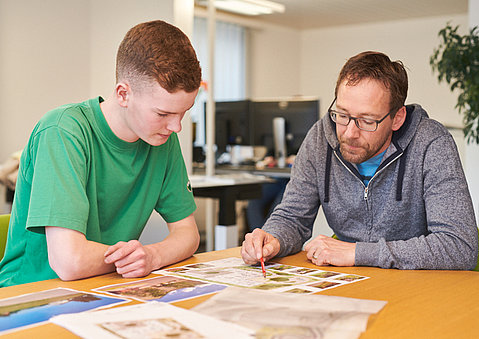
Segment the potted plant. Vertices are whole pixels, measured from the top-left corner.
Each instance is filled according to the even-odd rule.
[[[456,88],[459,92],[456,107],[463,116],[464,127],[463,129],[464,135],[468,143],[472,141],[479,145],[479,37],[478,33],[479,29],[477,26],[471,29],[467,35],[460,35],[457,31],[459,26],[453,27],[448,23],[445,28],[441,29],[438,34],[441,39],[441,43],[434,51],[429,61],[433,71],[437,71],[439,82],[446,80],[452,92]]]

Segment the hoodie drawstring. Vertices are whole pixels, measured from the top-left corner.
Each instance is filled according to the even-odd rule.
[[[329,202],[330,181],[330,177],[332,158],[332,153],[333,151],[330,145],[328,144],[327,148],[326,165],[325,171],[324,192],[325,197],[324,200],[325,203]]]

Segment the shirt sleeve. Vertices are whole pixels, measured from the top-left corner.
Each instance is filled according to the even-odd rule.
[[[85,233],[89,205],[85,190],[86,173],[87,169],[86,163],[88,160],[85,154],[84,147],[79,140],[64,130],[56,126],[47,128],[37,133],[29,149],[31,160],[30,168],[33,172],[31,187],[31,195],[27,223],[27,228],[37,232],[44,232],[43,226],[56,226],[69,228]]]

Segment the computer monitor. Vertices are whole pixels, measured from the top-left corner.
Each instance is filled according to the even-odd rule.
[[[274,154],[274,144],[273,119],[277,117],[283,117],[285,120],[285,130],[287,153],[289,155],[297,153],[308,131],[319,118],[319,100],[294,100],[290,101],[257,101],[251,102],[251,112],[250,116],[253,136],[252,138],[253,145],[263,145],[267,147],[269,153]]]
[[[250,112],[251,100],[242,100],[240,101],[228,101],[216,102],[215,107],[216,111],[215,116],[215,143],[217,146],[217,156],[218,156],[225,152],[227,145],[251,145],[250,122]]]

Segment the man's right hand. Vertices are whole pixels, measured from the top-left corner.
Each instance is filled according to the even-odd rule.
[[[242,245],[241,254],[244,262],[250,265],[258,263],[262,257],[266,261],[274,257],[279,253],[280,249],[280,244],[277,238],[266,232],[261,229],[257,228],[251,233],[246,234],[245,239]]]

